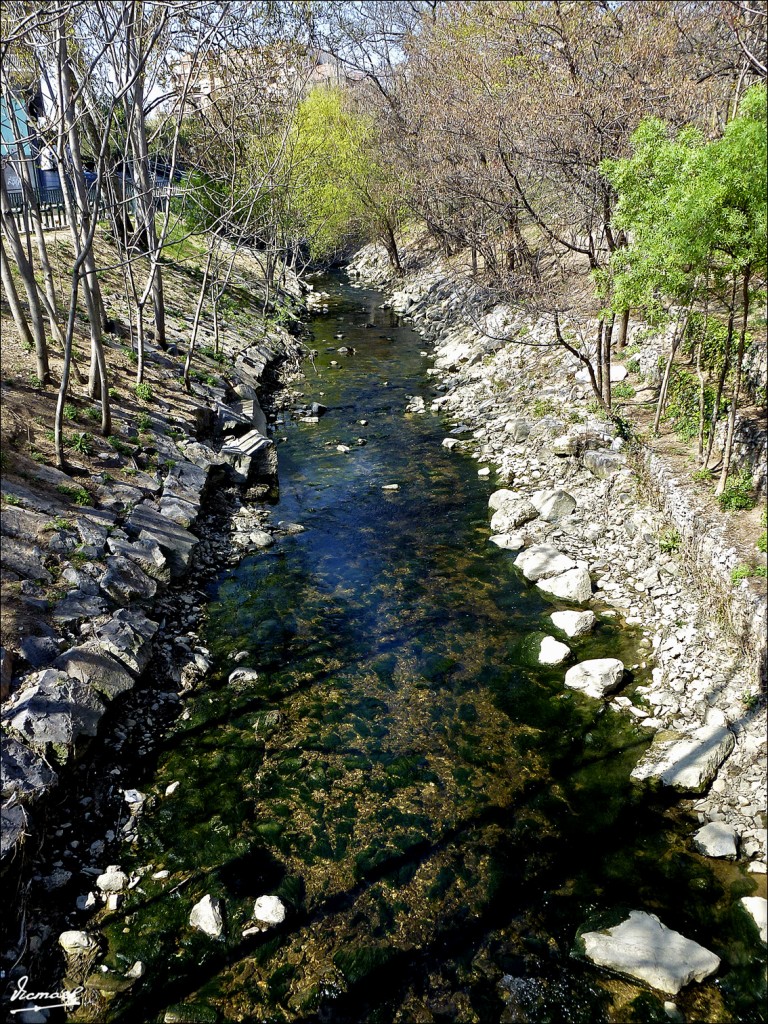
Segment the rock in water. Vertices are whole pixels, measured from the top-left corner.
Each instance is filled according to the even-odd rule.
[[[560,575],[575,567],[575,561],[551,545],[542,544],[532,546],[521,553],[515,560],[514,564],[528,580],[535,582],[543,578]]]
[[[631,774],[631,778],[641,782],[661,783],[682,792],[702,793],[714,778],[719,767],[734,747],[735,739],[733,732],[717,718],[688,734],[668,733],[657,736]]]
[[[768,942],[768,901],[763,897],[756,897],[742,897],[741,903],[754,921],[758,928],[761,940],[764,944]]]
[[[581,604],[591,599],[592,593],[591,579],[588,570],[579,565],[558,575],[541,579],[536,584],[537,588],[549,595],[563,600]]]
[[[718,970],[720,960],[716,955],[699,944],[664,926],[657,916],[639,911],[632,911],[627,919],[615,927],[601,931],[583,933],[581,937],[586,957],[596,964],[640,980],[665,993],[675,994],[692,981],[700,981]]]
[[[600,698],[616,689],[622,680],[624,669],[624,665],[620,660],[611,658],[586,660],[574,666],[566,672],[565,683],[567,687],[577,689],[589,696]]]
[[[563,663],[570,655],[570,650],[567,646],[549,635],[542,639],[539,650],[538,659],[539,663],[543,665],[558,665]]]
[[[735,860],[737,855],[737,835],[735,829],[724,822],[713,821],[699,829],[693,837],[694,848],[699,852],[709,857]]]
[[[217,940],[223,939],[224,933],[224,925],[221,901],[207,894],[192,909],[189,920],[191,926]]]
[[[255,921],[263,925],[277,925],[284,921],[286,914],[285,906],[279,898],[273,895],[262,895],[255,901],[253,915]]]
[[[589,633],[595,624],[596,618],[593,612],[589,611],[578,612],[574,611],[563,611],[550,614],[550,618],[554,626],[571,638],[577,638]]]

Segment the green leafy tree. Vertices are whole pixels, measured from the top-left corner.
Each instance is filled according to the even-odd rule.
[[[359,234],[376,234],[384,242],[394,268],[401,269],[396,234],[403,215],[402,183],[378,153],[375,123],[370,116],[355,112],[347,103],[343,91],[336,89],[316,89],[299,105],[290,142],[292,153],[290,184],[292,206],[300,220],[313,256],[321,258],[339,249],[349,238]]]
[[[717,493],[723,492],[729,471],[750,309],[764,282],[766,263],[766,90],[763,84],[752,87],[744,96],[737,116],[730,121],[720,138],[708,142],[692,127],[672,135],[669,127],[657,119],[644,122],[633,136],[633,155],[628,159],[604,162],[600,168],[619,193],[614,223],[626,231],[632,244],[613,255],[613,301],[616,308],[641,307],[647,310],[658,309],[664,302],[681,305],[688,313],[696,304],[723,309],[728,316],[719,391],[730,368],[733,380],[726,441]],[[657,412],[657,428],[676,345],[684,329],[676,333]]]

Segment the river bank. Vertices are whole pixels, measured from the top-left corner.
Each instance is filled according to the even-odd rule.
[[[549,496],[563,490],[575,499],[574,511],[563,515],[536,515],[510,527],[498,526],[500,545],[514,551],[546,542],[587,568],[596,588],[590,600],[628,625],[642,629],[646,663],[652,666],[652,682],[613,703],[641,721],[656,737],[636,776],[671,784],[685,795],[702,825],[722,821],[732,833],[734,848],[755,874],[765,895],[766,846],[765,591],[759,581],[732,585],[729,572],[746,557],[731,538],[726,517],[703,512],[662,457],[622,438],[616,425],[593,412],[587,386],[579,382],[578,366],[550,344],[545,323],[503,307],[486,309],[480,322],[472,323],[463,312],[469,303],[470,283],[436,257],[419,259],[420,268],[393,279],[384,249],[371,246],[360,252],[349,268],[354,280],[389,289],[392,309],[404,315],[429,342],[435,392],[429,407],[416,403],[409,407],[415,414],[445,413],[454,425],[445,446],[470,452],[480,473],[541,509]],[[676,780],[673,765],[677,759],[699,763],[701,771]],[[528,335],[524,344],[506,345],[499,335],[522,330]],[[616,379],[627,377],[622,366]]]
[[[249,516],[237,520],[245,495],[265,497],[276,489],[276,454],[267,421],[277,419],[276,395],[295,375],[303,348],[296,332],[266,318],[257,259],[239,256],[225,302],[242,299],[215,327],[204,314],[189,394],[179,384],[192,318],[188,304],[195,268],[167,270],[168,342],[162,349],[147,341],[143,385],[132,385],[136,358],[119,327],[106,352],[112,369],[113,434],[105,440],[84,430],[69,432],[68,466],[62,471],[50,465],[48,426],[56,396],[27,380],[23,354],[16,352],[13,326],[3,321],[2,610],[2,868],[7,891],[14,893],[13,912],[4,918],[4,968],[34,973],[38,955],[49,945],[56,916],[48,911],[76,890],[81,873],[98,873],[110,846],[133,833],[142,806],[128,776],[143,759],[151,757],[164,725],[179,713],[179,698],[204,677],[211,664],[198,635],[205,583],[213,571],[272,539],[273,528]],[[288,274],[284,290],[274,297],[294,320],[303,310],[307,288]],[[75,385],[66,413],[69,429],[90,425],[92,405]],[[94,748],[99,748],[102,772],[95,770]],[[59,244],[66,260],[68,238]],[[109,296],[116,310],[119,296]]]

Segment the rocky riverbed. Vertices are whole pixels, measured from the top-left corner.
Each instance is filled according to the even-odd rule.
[[[746,638],[735,637],[714,617],[712,604],[702,599],[701,576],[732,568],[739,556],[732,547],[708,545],[716,565],[696,565],[686,559],[675,524],[648,494],[648,474],[642,470],[643,453],[627,442],[614,423],[595,415],[578,363],[552,344],[552,325],[505,307],[487,308],[473,324],[464,314],[471,290],[468,281],[449,274],[439,261],[392,283],[384,252],[372,246],[362,251],[349,269],[353,279],[391,288],[390,306],[408,318],[431,344],[427,357],[435,394],[430,405],[419,399],[406,406],[407,415],[447,414],[453,426],[442,445],[476,459],[480,477],[491,475],[502,487],[490,500],[494,543],[513,552],[547,544],[570,561],[572,577],[587,570],[589,596],[578,593],[578,581],[572,578],[569,598],[642,630],[645,665],[652,666],[652,682],[612,700],[612,705],[637,718],[655,739],[633,774],[640,782],[676,788],[697,813],[703,830],[691,836],[692,845],[712,856],[740,856],[759,879],[764,897],[766,863],[766,722],[760,675],[764,661],[765,597],[744,590]],[[729,836],[727,849],[707,840],[717,822],[717,836]],[[710,524],[688,508],[683,511],[705,533]],[[524,344],[506,344],[502,338],[525,335]],[[713,536],[723,533],[723,523],[711,523]],[[623,366],[614,366],[617,381],[627,375]],[[656,478],[667,482],[662,465]]]

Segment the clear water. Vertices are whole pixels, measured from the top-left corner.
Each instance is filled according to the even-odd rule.
[[[217,664],[209,683],[186,700],[189,716],[169,731],[153,774],[141,787],[158,796],[145,813],[138,847],[124,852],[123,868],[151,865],[172,872],[165,882],[145,877],[115,918],[103,921],[111,965],[120,971],[139,957],[148,969],[143,979],[109,1004],[109,1021],[162,1020],[170,1007],[186,1006],[178,1020],[379,1022],[458,1021],[598,1022],[667,1020],[656,996],[596,972],[571,955],[578,927],[645,908],[725,958],[721,978],[678,999],[689,1020],[762,1021],[759,954],[730,899],[750,889],[736,868],[716,877],[684,845],[693,823],[628,783],[630,770],[649,742],[646,733],[596,702],[563,689],[563,671],[531,666],[525,642],[546,629],[553,606],[517,576],[510,554],[489,545],[487,498],[496,485],[479,481],[475,461],[440,448],[450,425],[433,415],[405,416],[406,395],[431,395],[420,338],[379,307],[383,296],[330,280],[331,312],[314,318],[317,373],[308,364],[305,395],[330,407],[318,425],[288,421],[279,429],[280,499],[272,518],[301,523],[307,530],[243,561],[211,584],[206,640]],[[604,619],[592,637],[572,644],[577,658],[611,654],[635,662],[635,637]],[[225,901],[227,941],[217,943],[188,928],[189,909],[207,892]],[[283,926],[243,939],[256,896],[278,894],[289,909]],[[260,674],[256,682],[227,684],[239,651]],[[336,354],[339,345],[355,346],[353,357]],[[161,795],[177,779],[181,785],[170,799]]]

